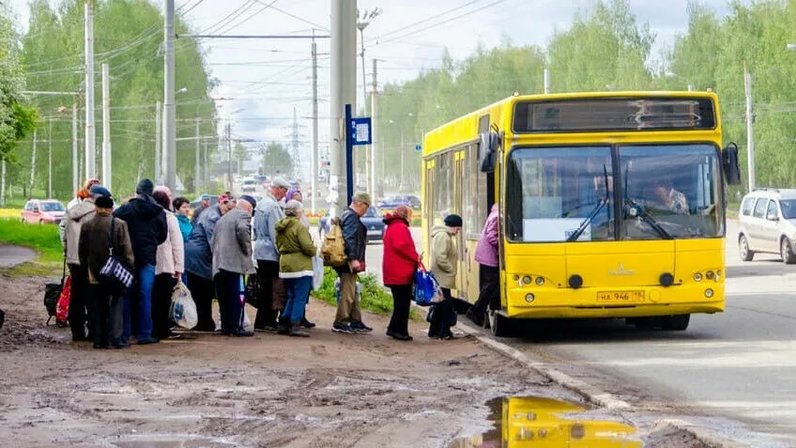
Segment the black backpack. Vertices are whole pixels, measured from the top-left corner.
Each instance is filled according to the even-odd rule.
[[[57,310],[57,305],[64,283],[66,275],[66,265],[64,261],[63,275],[62,273],[61,283],[49,283],[45,284],[44,297],[43,302],[48,314],[48,319],[45,325],[50,325],[50,321],[56,316]]]

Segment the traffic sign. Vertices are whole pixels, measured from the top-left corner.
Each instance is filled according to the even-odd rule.
[[[352,118],[350,122],[352,142],[353,145],[368,145],[372,143],[372,138],[371,117],[359,117],[357,118]]]

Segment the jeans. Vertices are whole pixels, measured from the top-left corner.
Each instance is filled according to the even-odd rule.
[[[287,302],[280,318],[280,322],[289,322],[296,326],[300,324],[304,315],[305,309],[312,286],[313,277],[309,276],[294,278],[286,278],[282,279],[285,285],[287,296]]]
[[[412,297],[412,284],[406,285],[389,285],[393,298],[393,312],[387,330],[392,333],[402,335],[408,335],[408,324],[410,308]]]
[[[127,344],[132,333],[132,315],[136,314],[136,319],[135,334],[138,340],[146,340],[152,338],[153,325],[152,316],[152,294],[155,276],[155,265],[144,265],[136,268],[136,280],[133,288],[128,289],[124,302],[124,324],[122,338],[123,343]]]
[[[228,271],[222,269],[215,275],[214,280],[216,291],[216,296],[220,305],[223,303],[224,313],[222,313],[221,331],[225,334],[235,333],[243,330],[243,302],[241,299],[240,288],[241,274]]]

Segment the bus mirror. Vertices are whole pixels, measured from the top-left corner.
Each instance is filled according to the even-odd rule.
[[[480,164],[479,164],[481,172],[493,172],[495,167],[495,156],[500,144],[500,137],[498,133],[494,131],[490,131],[480,134]]]
[[[722,152],[722,162],[725,179],[728,185],[737,185],[741,183],[740,171],[738,157],[738,148],[736,143],[730,142],[724,149]]]

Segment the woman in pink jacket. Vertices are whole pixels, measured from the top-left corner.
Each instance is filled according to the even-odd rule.
[[[499,211],[497,202],[492,207],[482,231],[476,248],[475,259],[480,265],[479,277],[480,283],[480,289],[479,298],[467,313],[467,317],[479,326],[484,326],[487,322],[487,305],[492,310],[500,308],[500,296],[498,246],[499,242],[498,229]]]

